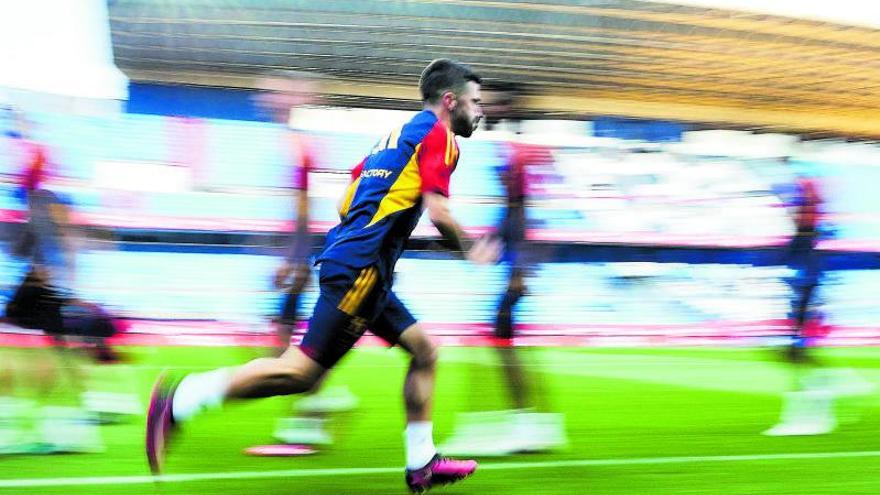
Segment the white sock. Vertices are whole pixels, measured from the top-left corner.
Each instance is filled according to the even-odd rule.
[[[436,454],[436,449],[433,442],[432,429],[432,422],[429,421],[409,422],[405,430],[406,450],[406,468],[412,470],[421,468],[427,465]]]
[[[179,384],[175,392],[172,411],[175,421],[186,421],[203,409],[219,407],[225,398],[232,371],[230,368],[223,368],[212,371],[187,375]]]

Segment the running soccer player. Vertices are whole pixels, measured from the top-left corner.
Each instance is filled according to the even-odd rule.
[[[328,233],[325,247],[317,260],[320,264],[320,294],[301,346],[291,347],[280,357],[258,359],[239,367],[188,375],[177,381],[163,374],[157,381],[151,397],[147,420],[146,453],[153,473],[160,472],[167,443],[176,426],[206,408],[230,401],[308,392],[349,351],[368,327],[376,335],[400,346],[412,355],[403,391],[406,408],[406,466],[405,481],[411,491],[420,492],[470,476],[477,468],[476,462],[454,460],[440,456],[434,448],[431,417],[437,354],[433,343],[391,289],[393,269],[424,209],[449,244],[475,262],[491,262],[490,256],[477,257],[466,249],[469,245],[458,222],[451,215],[448,203],[450,176],[456,166],[460,152],[454,136],[470,137],[481,118],[480,93],[481,78],[465,65],[444,58],[430,62],[421,75],[419,86],[425,109],[381,140],[360,164],[340,206],[341,223]]]

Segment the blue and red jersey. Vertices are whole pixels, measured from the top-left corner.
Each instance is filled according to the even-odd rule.
[[[292,165],[291,188],[298,190],[308,192],[309,184],[309,174],[315,167],[314,162],[314,158],[308,138],[302,135],[294,133],[285,133],[287,161]]]
[[[529,186],[530,169],[553,164],[553,158],[551,150],[544,146],[523,143],[514,141],[506,143],[504,162],[499,171],[501,181],[505,188],[508,205],[522,205],[529,193]]]
[[[325,248],[316,261],[331,261],[357,269],[376,265],[385,284],[390,285],[394,267],[422,213],[422,194],[428,192],[449,196],[450,177],[458,161],[459,149],[453,133],[429,110],[424,110],[416,115],[407,123],[379,141],[370,154],[352,172],[352,181],[346,191],[340,210],[341,222],[328,233]]]
[[[812,178],[802,177],[797,178],[797,197],[795,203],[796,209],[795,218],[795,222],[799,231],[815,231],[818,227],[821,217],[822,198],[816,180]]]
[[[46,147],[36,142],[20,138],[19,143],[22,162],[19,183],[27,191],[33,191],[41,188],[49,173],[49,160]]]

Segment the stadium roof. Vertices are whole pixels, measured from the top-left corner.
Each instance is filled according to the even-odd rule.
[[[268,68],[287,68],[319,72],[335,78],[327,87],[339,97],[398,107],[417,98],[414,85],[421,68],[432,58],[444,56],[466,61],[488,77],[530,83],[541,90],[529,103],[533,108],[560,114],[596,114],[718,122],[761,128],[880,137],[880,49],[880,31],[870,27],[829,23],[820,14],[801,11],[809,21],[773,15],[753,1],[749,11],[726,10],[680,3],[732,4],[733,0],[683,0],[676,3],[626,0],[563,1],[417,0],[410,1],[352,0],[321,2],[306,0],[166,0],[115,0],[109,5],[116,63],[134,79],[249,87],[253,75]],[[866,12],[864,25],[873,18]]]

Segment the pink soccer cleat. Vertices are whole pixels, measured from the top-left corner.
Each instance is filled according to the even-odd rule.
[[[167,373],[163,373],[158,377],[151,394],[146,425],[146,455],[151,470],[154,475],[160,474],[168,444],[176,429],[172,413],[173,397],[178,381],[170,378]]]
[[[477,467],[477,462],[473,460],[459,460],[443,457],[437,454],[427,465],[419,469],[413,470],[407,470],[405,480],[411,492],[416,493],[422,493],[435,486],[450,484],[468,477],[474,473]]]

